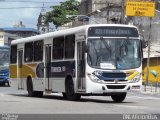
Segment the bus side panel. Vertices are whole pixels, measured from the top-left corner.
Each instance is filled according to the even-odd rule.
[[[33,87],[34,91],[44,91],[44,87],[45,89],[44,84],[44,78],[33,78]]]
[[[27,78],[29,75],[32,79],[33,87],[34,91],[44,91],[44,77],[43,73],[44,75],[43,68],[43,63],[31,63],[29,64],[23,65],[23,76],[25,79],[26,81],[27,79]],[[26,86],[27,82],[27,81],[24,82]],[[41,76],[38,75],[41,74]],[[40,70],[37,70],[38,69]]]
[[[44,85],[43,80],[44,82],[44,77],[37,77],[37,73],[36,69],[38,64],[36,63],[26,63],[28,64],[23,64],[22,69],[22,71],[23,75],[22,73],[23,86],[26,91],[27,89],[27,78],[30,77],[32,78],[33,88],[34,91],[43,91],[44,89]]]
[[[52,90],[56,92],[65,92],[65,78],[64,77],[62,78],[52,78]]]
[[[17,78],[17,65],[10,65],[10,69],[9,67],[10,71],[10,78]]]
[[[74,83],[75,73],[75,61],[73,60],[69,60],[71,61],[64,61],[56,62],[52,62],[51,73],[50,79],[52,79],[52,90],[58,92],[65,92],[65,80],[67,76],[73,77],[72,78],[72,79]]]
[[[13,64],[11,64],[9,68],[10,74],[10,85],[13,87],[17,88],[17,65]]]

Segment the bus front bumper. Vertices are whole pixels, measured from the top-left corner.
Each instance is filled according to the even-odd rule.
[[[97,94],[112,93],[122,93],[130,91],[140,91],[142,86],[140,83],[130,84],[132,83],[125,82],[113,83],[115,82],[110,83],[112,82],[108,83],[98,83],[87,80],[89,81],[87,81],[88,83],[86,87],[87,89],[86,88],[86,93],[90,93],[95,94],[93,93]]]

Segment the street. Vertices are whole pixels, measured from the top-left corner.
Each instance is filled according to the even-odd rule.
[[[74,101],[68,101],[63,98],[61,94],[57,93],[52,95],[46,95],[42,98],[35,98],[29,97],[27,96],[27,92],[23,90],[16,90],[15,88],[11,87],[2,87],[1,85],[0,90],[0,113],[5,113],[5,114],[9,113],[16,114],[156,114],[160,113],[160,95],[152,95],[136,93],[128,93],[127,97],[123,103],[114,103],[110,97],[108,96],[82,96],[81,100],[76,102]]]

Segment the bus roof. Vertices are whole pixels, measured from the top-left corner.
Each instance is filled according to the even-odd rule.
[[[80,32],[85,32],[89,27],[93,27],[96,26],[94,27],[98,26],[96,27],[101,26],[110,26],[125,27],[132,27],[136,28],[136,27],[132,25],[116,24],[93,24],[91,25],[87,25],[76,27],[63,30],[56,31],[43,34],[29,37],[19,39],[15,40],[14,39],[11,43],[12,45],[21,43],[34,41],[39,40],[41,40],[45,38],[56,37],[62,36],[63,35],[67,35]]]

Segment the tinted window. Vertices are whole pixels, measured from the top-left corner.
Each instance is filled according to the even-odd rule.
[[[16,63],[17,61],[17,45],[13,45],[12,47],[11,45],[11,49],[10,60],[11,63]]]
[[[65,39],[65,57],[66,59],[73,58],[74,58],[74,54],[75,42],[75,36],[73,35],[68,35],[70,36],[66,36]]]
[[[33,42],[29,42],[31,43],[26,43],[25,46],[25,62],[29,62],[33,61]]]
[[[34,61],[42,61],[43,59],[43,41],[42,40],[34,42]]]
[[[64,37],[60,37],[53,39],[53,59],[63,59],[64,47]]]

